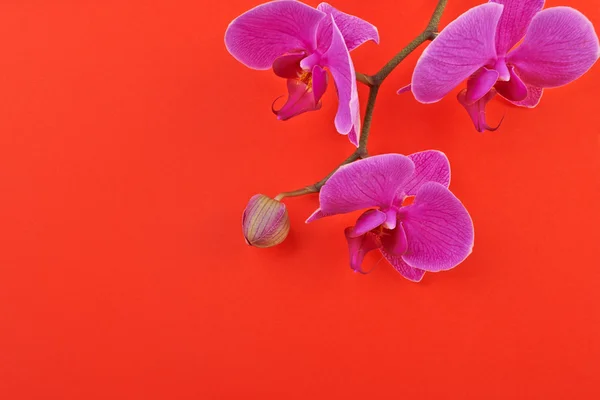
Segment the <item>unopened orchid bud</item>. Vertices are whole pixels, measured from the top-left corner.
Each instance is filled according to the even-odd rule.
[[[247,244],[261,248],[268,248],[280,244],[287,237],[290,227],[289,219],[285,204],[261,194],[257,194],[252,197],[244,210],[242,224],[244,236]]]

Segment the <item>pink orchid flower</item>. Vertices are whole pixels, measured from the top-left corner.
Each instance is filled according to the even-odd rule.
[[[311,222],[322,217],[368,209],[358,219],[355,226],[347,228],[345,232],[349,247],[351,268],[355,271],[364,273],[361,266],[366,252],[378,249],[392,266],[407,279],[417,282],[421,280],[426,271],[433,272],[451,269],[460,263],[471,253],[474,240],[473,224],[468,212],[462,204],[448,189],[450,178],[450,167],[446,156],[438,151],[425,151],[407,156],[396,154],[388,154],[370,157],[344,166],[334,173],[320,191],[320,207],[306,222]],[[415,200],[407,206],[407,199],[413,196]]]
[[[281,0],[263,4],[248,11],[232,21],[225,34],[225,43],[228,50],[237,60],[250,68],[260,70],[272,69],[277,76],[287,79],[288,100],[279,111],[273,110],[280,120],[285,120],[305,112],[321,109],[321,98],[325,92],[328,84],[327,70],[331,73],[336,87],[339,102],[335,123],[337,131],[344,135],[348,135],[351,142],[358,147],[360,131],[360,113],[356,79],[354,68],[349,52],[369,40],[379,42],[378,30],[366,21],[339,11],[326,3],[322,3],[316,8],[294,1]]]
[[[582,13],[570,7],[555,7],[542,10],[545,0],[492,0],[488,3],[474,7],[449,24],[425,50],[419,60],[413,74],[411,86],[415,98],[421,103],[432,103],[440,100],[468,77],[467,88],[459,93],[458,100],[465,107],[479,132],[496,129],[488,126],[485,120],[485,106],[497,93],[515,105],[533,108],[539,103],[544,88],[552,88],[566,85],[583,75],[596,61],[600,55],[599,41],[592,24]]]

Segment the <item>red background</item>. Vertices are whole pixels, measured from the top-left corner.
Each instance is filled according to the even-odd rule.
[[[547,91],[537,110],[516,109],[497,99],[488,106],[491,124],[506,116],[499,132],[478,134],[453,95],[434,105],[419,105],[410,95],[396,96],[395,91],[408,82],[418,54],[414,54],[384,83],[375,113],[370,146],[371,154],[439,149],[447,153],[453,168],[452,190],[469,209],[477,229],[474,253],[453,271],[427,275],[421,284],[409,283],[383,262],[367,277],[351,273],[343,231],[356,216],[340,216],[306,226],[303,221],[317,206],[317,196],[286,199],[292,224],[290,236],[280,247],[264,250],[246,247],[240,230],[241,213],[250,195],[295,189],[318,180],[353,150],[350,144],[334,130],[335,96],[330,87],[322,110],[282,123],[269,110],[274,98],[285,93],[285,83],[271,73],[250,71],[227,54],[222,39],[229,20],[257,4],[256,0],[209,1],[4,1],[0,5],[0,384],[1,399],[312,399],[317,398],[594,399],[600,397],[598,381],[600,349],[600,262],[598,228],[600,221],[600,114],[596,95],[600,90],[600,64],[568,87]],[[423,29],[436,1],[339,0],[334,4],[379,26],[382,45],[368,44],[354,52],[356,69],[371,74]],[[596,0],[547,0],[547,6],[569,5],[580,9],[600,28],[600,10]],[[450,0],[442,26],[479,1]],[[366,261],[373,266],[380,258],[374,255]],[[360,88],[363,106],[367,90]]]

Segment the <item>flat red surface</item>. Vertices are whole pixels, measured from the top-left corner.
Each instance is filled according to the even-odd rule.
[[[491,123],[506,115],[500,131],[478,135],[453,95],[434,105],[419,105],[410,95],[396,96],[395,91],[408,82],[418,54],[414,54],[384,83],[375,113],[370,148],[371,154],[439,149],[448,154],[453,170],[451,189],[469,209],[476,227],[475,251],[462,265],[449,272],[427,275],[421,284],[409,283],[383,262],[367,277],[350,271],[343,230],[356,216],[340,216],[306,226],[303,221],[317,206],[317,196],[288,199],[292,230],[284,245],[266,251],[245,246],[241,232],[241,212],[250,196],[299,188],[321,178],[352,151],[351,145],[334,130],[335,96],[329,89],[322,110],[279,123],[269,109],[274,98],[285,93],[285,83],[271,73],[250,71],[227,54],[222,39],[229,20],[257,4],[256,0],[58,1],[6,0],[0,3],[0,390],[0,398],[8,400],[53,399],[413,399],[600,399],[600,251],[599,247],[600,201],[600,64],[568,87],[547,91],[537,110],[517,109],[498,99],[488,105]],[[334,4],[379,26],[382,45],[368,44],[353,53],[357,69],[372,74],[424,27],[436,1],[339,0]],[[596,0],[547,0],[547,6],[568,5],[580,9],[600,28],[600,8]],[[450,0],[442,26],[479,1]]]

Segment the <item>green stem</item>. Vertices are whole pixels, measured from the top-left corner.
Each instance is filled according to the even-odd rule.
[[[294,197],[319,192],[321,188],[334,173],[342,166],[360,159],[368,157],[367,147],[375,105],[380,86],[383,82],[400,63],[410,54],[424,42],[435,39],[438,33],[439,22],[447,4],[448,0],[438,0],[438,3],[428,24],[424,31],[414,39],[375,74],[371,76],[356,72],[356,80],[369,86],[369,96],[362,126],[359,147],[345,160],[326,176],[318,182],[300,189],[295,190],[278,194],[275,199],[279,201],[286,197]]]

